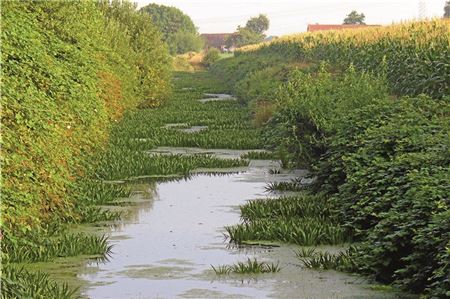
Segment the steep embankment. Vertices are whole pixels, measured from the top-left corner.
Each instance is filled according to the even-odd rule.
[[[214,73],[228,82],[231,90],[253,109],[256,123],[263,126],[267,146],[277,150],[287,165],[308,165],[316,179],[312,189],[326,197],[341,225],[349,229],[357,246],[350,254],[354,263],[348,270],[369,274],[381,282],[397,284],[411,291],[427,293],[437,298],[448,296],[450,270],[448,266],[450,239],[449,189],[448,185],[450,169],[449,141],[450,121],[450,23],[444,19],[376,28],[335,32],[311,33],[285,37],[270,43],[240,49],[233,58],[220,61],[211,68]],[[279,204],[262,208],[277,213]],[[279,188],[298,188],[295,183]],[[332,267],[341,268],[338,262]],[[277,236],[288,239],[293,236]],[[261,231],[269,228],[261,226]],[[319,263],[316,267],[326,267]]]

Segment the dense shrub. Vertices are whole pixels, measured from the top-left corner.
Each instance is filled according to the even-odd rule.
[[[320,73],[313,77],[295,72],[288,83],[280,89],[281,108],[272,120],[272,126],[267,133],[274,144],[283,146],[291,155],[291,160],[312,164],[319,189],[328,191],[342,222],[362,243],[358,256],[358,266],[365,273],[372,274],[380,281],[389,283],[394,282],[414,292],[431,291],[434,295],[443,297],[448,286],[448,263],[449,221],[444,219],[448,214],[450,188],[448,184],[450,171],[449,140],[450,125],[448,117],[450,109],[449,100],[437,101],[427,97],[393,99],[387,96],[386,90],[382,88],[382,81],[367,75],[358,75],[351,70],[341,79],[332,79],[328,73]]]
[[[214,48],[211,48],[207,50],[202,60],[202,62],[205,67],[209,67],[213,64],[220,59],[220,52],[218,49]]]
[[[448,275],[449,269],[440,268],[446,262],[442,259],[448,250],[449,235],[449,221],[444,219],[448,213],[450,189],[448,183],[450,176],[449,136],[450,124],[448,117],[450,106],[446,101],[437,102],[427,97],[383,100],[350,112],[350,116],[342,121],[342,127],[338,126],[328,151],[328,161],[334,161],[321,176],[346,178],[341,182],[333,181],[339,188],[333,199],[344,223],[350,228],[363,240],[361,266],[367,272],[375,275],[380,281],[391,282],[395,281],[411,290],[420,292],[442,278],[443,270]],[[322,171],[327,168],[318,168]]]
[[[135,7],[127,2],[59,1],[8,1],[2,4],[2,137],[2,213],[2,231],[6,242],[13,242],[23,233],[38,229],[40,223],[46,223],[56,219],[71,219],[75,218],[74,204],[77,197],[75,177],[86,175],[88,170],[83,166],[84,162],[106,142],[111,121],[118,120],[124,110],[134,107],[142,100],[158,105],[167,93],[170,62],[166,47],[160,38],[160,34],[152,25],[149,17],[136,12]]]
[[[128,192],[112,185],[92,184],[92,156],[101,152],[109,137],[111,123],[119,120],[124,112],[134,108],[142,101],[148,106],[158,106],[169,92],[170,60],[167,47],[161,40],[159,31],[152,25],[150,17],[137,12],[135,6],[125,1],[7,1],[2,4],[1,82],[2,98],[2,189],[1,257],[4,267],[2,275],[2,298],[75,298],[74,291],[51,281],[47,274],[16,270],[11,263],[53,259],[59,256],[71,256],[83,254],[107,254],[109,249],[105,237],[85,235],[67,235],[64,223],[117,219],[118,213],[103,211],[94,205],[111,201],[118,196],[124,196]]]
[[[293,38],[281,39],[273,43],[240,50],[235,58],[220,61],[211,68],[213,72],[224,79],[244,103],[251,104],[275,99],[276,105],[265,128],[265,144],[278,151],[283,161],[310,168],[315,179],[314,190],[327,193],[341,224],[353,232],[360,246],[352,255],[360,272],[371,275],[381,282],[397,284],[413,292],[427,293],[434,298],[444,298],[449,296],[450,281],[449,256],[450,233],[448,185],[450,170],[449,142],[450,122],[448,116],[450,112],[448,57],[449,53],[449,25],[443,21],[409,23],[392,27],[355,31],[306,34]],[[332,69],[323,63],[317,70],[317,62],[323,58],[332,63]],[[305,68],[304,62],[316,63]],[[411,97],[399,97],[404,94],[415,95]],[[372,38],[367,32],[378,33]],[[422,92],[433,96],[417,95]],[[295,62],[303,64],[293,68]]]
[[[334,134],[336,127],[349,111],[368,104],[377,98],[386,98],[388,95],[382,79],[366,74],[356,73],[352,67],[342,76],[337,77],[326,71],[324,64],[317,74],[307,74],[300,70],[293,71],[286,83],[279,87],[277,98],[278,110],[268,125],[266,132],[267,143],[286,151],[290,156],[290,160],[299,165],[307,166],[322,156],[326,151],[330,137]]]

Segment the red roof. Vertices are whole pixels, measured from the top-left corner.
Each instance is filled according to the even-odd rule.
[[[373,25],[353,24],[339,24],[341,25],[335,24],[323,24],[325,25],[319,24],[308,24],[307,31],[310,32],[318,31],[335,30],[353,29],[357,28],[372,27],[379,27],[379,25]]]
[[[220,47],[225,45],[225,42],[228,37],[234,33],[214,33],[212,34],[201,34],[201,36],[205,41],[206,45],[210,47],[220,48]]]

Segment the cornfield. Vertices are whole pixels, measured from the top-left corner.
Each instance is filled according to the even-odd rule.
[[[326,60],[333,64],[345,67],[352,63],[358,70],[370,71],[378,74],[385,75],[393,92],[400,95],[416,95],[424,93],[438,99],[450,94],[450,21],[443,19],[423,20],[382,27],[372,27],[357,29],[296,34],[282,37],[272,42],[248,46],[238,49],[235,55],[256,54],[276,54],[304,61]]]

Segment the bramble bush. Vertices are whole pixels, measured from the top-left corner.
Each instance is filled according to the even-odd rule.
[[[362,242],[359,258],[361,271],[374,275],[379,281],[399,284],[415,292],[423,292],[426,288],[438,297],[446,295],[442,291],[448,284],[449,269],[445,257],[448,252],[448,243],[450,239],[448,213],[450,189],[448,185],[450,178],[449,136],[450,124],[448,117],[450,106],[447,100],[437,101],[425,96],[416,98],[384,99],[350,112],[348,117],[343,119],[331,140],[326,156],[318,163],[317,170],[322,178],[330,177],[324,183],[338,187],[331,200],[335,205],[344,224],[353,230]]]
[[[389,97],[382,79],[350,70],[341,77],[333,78],[329,73],[321,72],[314,76],[294,72],[291,78],[279,91],[280,108],[275,114],[266,132],[269,141],[290,153],[290,160],[298,164],[311,166],[313,175],[317,177],[315,188],[328,193],[342,224],[353,233],[360,246],[354,257],[361,272],[372,275],[381,282],[397,284],[413,292],[427,292],[438,298],[447,296],[449,270],[448,265],[449,221],[444,217],[448,215],[450,189],[448,185],[450,170],[449,140],[450,124],[448,116],[450,112],[450,102],[447,97],[439,101],[426,96],[394,98]]]

